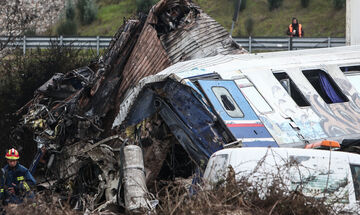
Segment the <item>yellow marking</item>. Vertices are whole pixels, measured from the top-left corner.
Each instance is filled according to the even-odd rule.
[[[30,189],[29,185],[25,182],[23,182],[24,188],[25,186],[26,191],[30,191]]]

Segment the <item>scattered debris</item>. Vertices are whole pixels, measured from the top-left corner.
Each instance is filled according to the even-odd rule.
[[[31,169],[43,186],[60,193],[62,201],[70,204],[72,208],[84,211],[99,211],[117,208],[117,204],[125,204],[125,208],[129,211],[145,208],[149,210],[156,205],[156,201],[150,201],[144,196],[152,186],[156,179],[161,178],[190,177],[197,168],[204,169],[211,153],[221,148],[224,144],[235,140],[226,132],[206,106],[195,98],[192,90],[174,81],[161,82],[142,94],[143,99],[147,101],[146,107],[134,107],[133,118],[123,126],[112,128],[121,103],[128,96],[127,91],[146,76],[156,74],[171,65],[181,61],[223,54],[247,53],[233,41],[226,30],[189,0],[162,0],[152,8],[146,19],[129,20],[122,26],[114,37],[105,55],[89,65],[64,74],[56,74],[36,91],[33,99],[16,113],[24,116],[12,136],[19,143],[27,143],[22,149],[35,154]],[[180,119],[193,117],[186,114],[184,107],[192,109],[194,115],[202,115],[197,119],[188,124]],[[136,153],[134,160],[126,158],[128,153]],[[118,188],[124,184],[125,198]],[[136,175],[136,181],[130,181],[128,175]],[[140,149],[142,149],[144,169],[141,164]],[[133,197],[140,197],[134,203]],[[135,168],[132,161],[139,165]]]

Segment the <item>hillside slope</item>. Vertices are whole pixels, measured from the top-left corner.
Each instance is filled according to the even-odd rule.
[[[268,11],[268,4],[267,0],[247,0],[246,8],[240,13],[238,22],[233,33],[233,37],[245,36],[249,36],[245,28],[246,19],[253,18],[253,27],[252,36],[286,36],[285,32],[293,17],[297,17],[304,28],[305,36],[310,37],[345,37],[345,19],[346,13],[345,9],[335,10],[332,6],[331,0],[310,0],[310,4],[308,8],[302,8],[300,4],[300,0],[284,0],[282,7],[273,11]],[[119,0],[114,3],[103,1],[99,1],[99,11],[97,20],[90,25],[80,27],[79,31],[81,35],[87,36],[102,35],[112,36],[121,25],[124,17],[128,18],[132,16],[136,15],[136,0]],[[232,18],[234,11],[234,0],[194,0],[208,14],[229,30],[231,26]]]
[[[239,19],[234,32],[233,36],[248,36],[248,35],[245,29],[245,20],[251,17],[253,19],[254,23],[252,36],[284,36],[287,28],[291,21],[292,17],[297,17],[304,27],[305,35],[309,37],[319,37],[323,36],[340,37],[345,37],[345,19],[346,13],[345,8],[341,10],[336,10],[334,9],[330,0],[310,0],[310,4],[308,8],[302,8],[299,0],[284,0],[282,7],[270,12],[268,8],[268,4],[267,0],[247,0],[247,4],[245,10],[239,13]],[[211,16],[228,29],[231,29],[231,21],[234,9],[233,8],[233,0],[197,0],[198,4]]]

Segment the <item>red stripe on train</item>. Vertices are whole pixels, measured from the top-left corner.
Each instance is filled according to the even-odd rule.
[[[264,126],[263,124],[249,123],[243,123],[241,124],[227,124],[228,127],[264,127]]]

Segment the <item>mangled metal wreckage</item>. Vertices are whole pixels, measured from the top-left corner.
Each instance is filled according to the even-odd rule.
[[[147,193],[145,183],[150,190],[156,180],[191,176],[197,168],[203,170],[210,155],[235,139],[216,116],[191,88],[171,79],[153,84],[141,93],[143,99],[134,103],[134,111],[128,116],[122,116],[130,119],[121,125],[113,127],[115,118],[118,114],[121,102],[128,100],[134,86],[138,86],[139,81],[146,76],[153,75],[178,62],[217,55],[240,54],[247,52],[233,41],[226,30],[190,1],[186,0],[162,0],[152,8],[146,18],[126,21],[114,37],[106,53],[98,60],[85,67],[63,74],[56,74],[36,91],[33,99],[16,113],[24,116],[12,135],[20,151],[34,153],[30,168],[43,187],[48,187],[61,193],[65,200],[77,209],[101,210],[115,204],[125,204],[127,209],[149,208],[151,204],[143,199],[143,195]],[[133,181],[127,179],[129,174],[133,176]],[[133,201],[132,197],[140,197],[138,201]]]
[[[230,38],[228,33],[217,23],[189,1],[167,1],[163,0],[153,7],[146,19],[127,21],[114,37],[106,54],[90,65],[64,74],[57,74],[37,90],[33,100],[17,113],[25,115],[14,134],[25,150],[32,149],[34,144],[24,141],[30,135],[39,147],[31,168],[40,179],[51,182],[52,187],[64,194],[73,207],[102,210],[115,203],[125,206],[129,210],[144,208],[150,209],[154,202],[149,201],[147,189],[152,190],[155,181],[163,179],[187,178],[204,170],[211,154],[225,147],[239,146],[246,147],[256,146],[267,147],[302,147],[325,139],[340,141],[348,151],[354,142],[346,139],[360,139],[360,107],[357,75],[360,70],[360,47],[352,47],[249,55]]]

